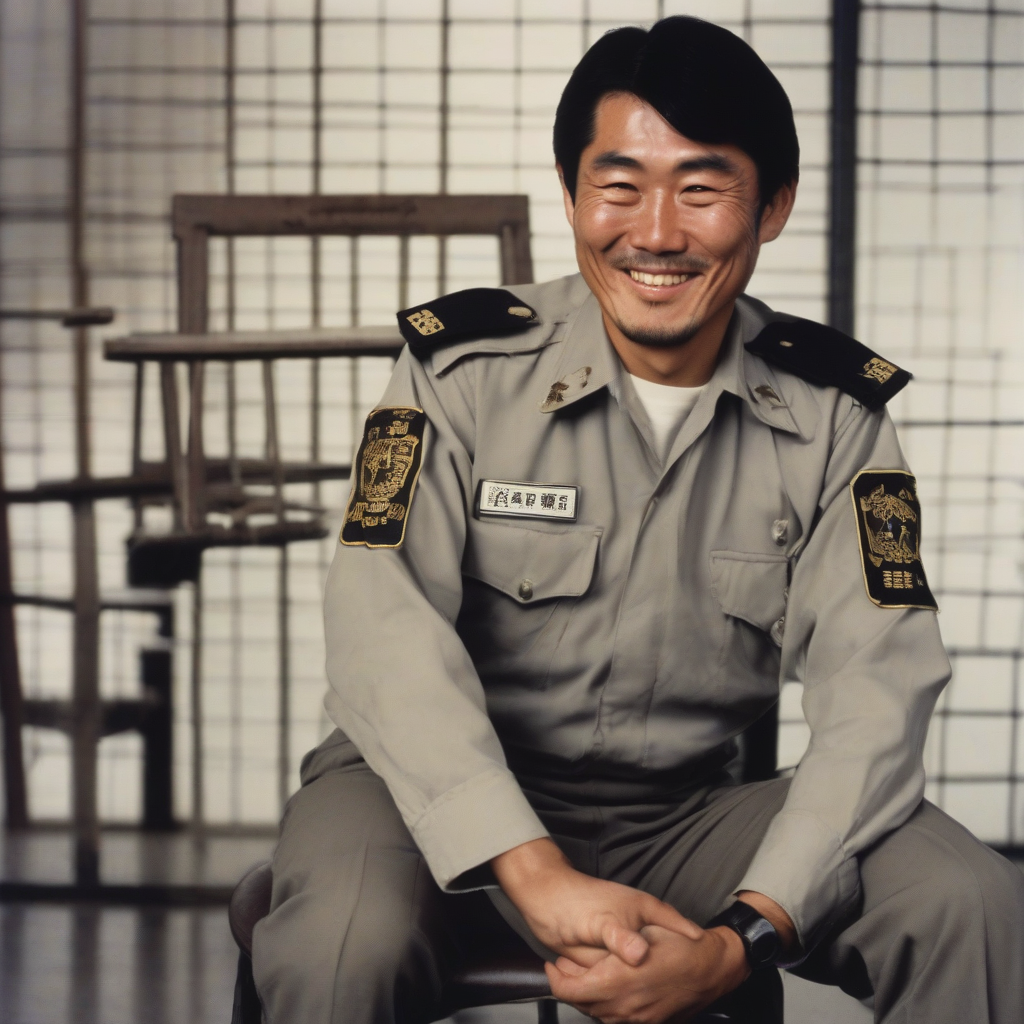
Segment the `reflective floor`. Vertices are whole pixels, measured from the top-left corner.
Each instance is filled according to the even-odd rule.
[[[236,954],[223,908],[179,909],[77,907],[10,904],[0,907],[0,1019],[6,1024],[175,1024],[182,1022],[229,1024]]]

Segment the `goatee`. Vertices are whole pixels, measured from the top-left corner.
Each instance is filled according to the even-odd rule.
[[[668,348],[682,346],[693,338],[699,331],[703,325],[694,318],[680,329],[669,331],[643,327],[616,322],[616,325],[626,338],[639,345],[651,348]]]

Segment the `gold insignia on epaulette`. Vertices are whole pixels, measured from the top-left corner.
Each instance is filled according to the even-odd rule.
[[[375,410],[369,415],[353,471],[355,481],[340,537],[341,543],[347,546],[366,546],[372,548],[396,548],[401,546],[414,490],[422,462],[422,445],[426,418],[423,411],[415,408],[384,408]]]
[[[407,317],[408,321],[419,334],[426,336],[436,333],[444,329],[443,323],[428,309],[423,309]]]
[[[511,306],[507,309],[509,314],[528,319],[533,318],[535,314],[530,308],[523,306]]]
[[[865,586],[870,601],[883,608],[925,608],[937,610],[937,605],[928,585],[920,555],[920,508],[914,476],[899,470],[867,470],[858,474],[851,483]]]
[[[861,376],[868,379],[873,380],[880,384],[886,383],[897,371],[898,367],[878,357],[874,357],[865,364]]]

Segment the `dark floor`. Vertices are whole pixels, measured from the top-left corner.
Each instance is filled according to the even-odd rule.
[[[229,931],[225,906],[180,909],[0,902],[0,1023],[12,1024],[229,1024],[237,953]],[[267,857],[273,845],[273,836],[195,838],[187,833],[154,836],[127,831],[105,832],[100,876],[108,884],[232,885],[251,864]],[[18,834],[0,832],[0,881],[70,882],[71,842],[67,832],[52,830]],[[867,1024],[872,1017],[866,1009],[835,991],[787,977],[787,1024]],[[454,1024],[533,1024],[537,1019],[535,1007],[522,1005],[462,1012]],[[561,1007],[560,1024],[583,1024],[588,1019],[567,1007]]]

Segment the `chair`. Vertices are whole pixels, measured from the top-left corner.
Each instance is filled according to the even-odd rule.
[[[443,999],[443,1012],[449,1015],[466,1008],[532,1001],[538,1002],[538,1024],[558,1024],[557,1003],[552,999],[542,960],[510,929],[494,935],[493,944],[477,945],[471,958],[462,964],[446,981]],[[231,1024],[261,1024],[261,1008],[253,980],[251,959],[253,928],[270,910],[272,880],[270,864],[265,861],[251,868],[234,889],[229,906],[229,925],[240,951]],[[746,984],[696,1017],[695,1024],[783,1024],[783,995],[781,979],[777,971],[765,971],[753,976]]]

